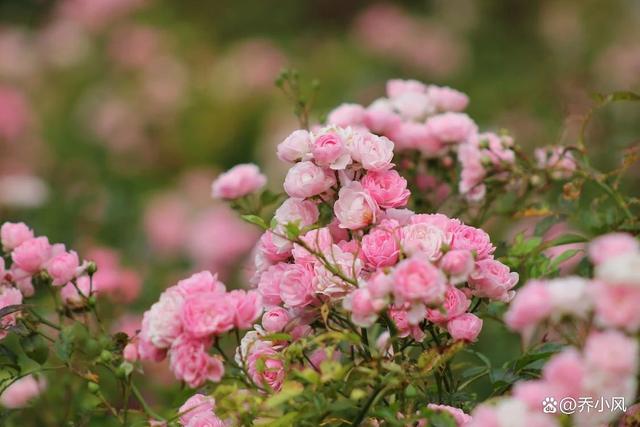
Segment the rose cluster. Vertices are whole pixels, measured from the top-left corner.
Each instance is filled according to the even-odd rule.
[[[216,337],[234,329],[249,329],[262,312],[262,303],[260,294],[255,291],[234,290],[227,292],[225,285],[207,271],[195,274],[164,291],[157,302],[144,314],[140,333],[124,350],[125,358],[131,361],[138,359],[160,361],[168,355],[171,369],[176,378],[196,389],[207,381],[219,381],[224,373],[224,366],[219,357],[211,356],[208,351],[215,341]]]

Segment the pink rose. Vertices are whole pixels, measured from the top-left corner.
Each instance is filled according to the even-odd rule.
[[[264,313],[262,320],[262,325],[265,331],[272,333],[277,332],[281,332],[287,325],[290,319],[288,311],[280,307],[276,307]]]
[[[628,233],[609,233],[593,240],[589,245],[588,254],[589,252],[589,257],[594,264],[600,264],[609,258],[624,254],[630,252],[636,252],[640,251],[640,242]]]
[[[434,411],[438,411],[445,412],[451,415],[456,423],[457,427],[462,427],[471,422],[472,418],[471,416],[463,412],[461,409],[449,406],[430,403],[427,406],[427,408]]]
[[[427,312],[427,319],[434,323],[442,324],[466,312],[469,307],[471,302],[462,291],[454,287],[448,287],[445,296],[444,302],[441,308],[445,313],[441,312],[440,308],[430,309]]]
[[[475,342],[482,328],[483,320],[471,313],[466,313],[452,319],[447,322],[447,330],[454,340],[462,340],[470,342]]]
[[[29,402],[39,396],[43,392],[46,387],[46,382],[43,378],[37,379],[32,375],[27,375],[14,382],[5,389],[0,396],[0,403],[4,408],[14,409],[28,406]]]
[[[311,150],[311,138],[310,133],[306,130],[296,130],[291,134],[282,142],[277,146],[277,155],[280,160],[292,163],[301,160],[305,160],[308,156]]]
[[[509,301],[513,296],[515,292],[511,290],[518,282],[519,276],[517,272],[511,272],[507,266],[498,261],[491,259],[484,259],[476,262],[476,268],[469,278],[469,284],[475,295],[505,302]]]
[[[138,338],[137,343],[137,350],[138,356],[140,360],[145,361],[161,362],[166,358],[167,352],[167,348],[159,348],[155,346],[149,341],[143,338],[141,333]]]
[[[224,295],[226,291],[226,288],[224,284],[218,280],[217,274],[212,275],[209,271],[204,271],[194,274],[188,278],[179,281],[176,286],[176,290],[185,298],[194,295],[204,293],[214,293],[220,295]]]
[[[362,178],[361,183],[363,187],[367,190],[380,207],[385,208],[396,208],[405,206],[410,196],[410,192],[407,188],[407,181],[394,170],[387,170],[385,171],[370,171]]]
[[[429,98],[434,105],[437,111],[442,112],[460,112],[465,110],[469,102],[468,96],[457,90],[447,87],[442,87],[431,85],[427,89],[427,94]]]
[[[368,106],[365,113],[364,122],[365,126],[373,132],[377,134],[388,134],[393,129],[401,124],[401,119],[394,110],[390,102],[386,99],[378,99]]]
[[[421,82],[414,80],[391,79],[387,81],[386,86],[386,92],[388,97],[392,98],[400,95],[404,93],[410,93],[414,92],[419,93],[425,93],[427,90],[427,86]]]
[[[515,297],[511,303],[508,310],[505,315],[505,322],[510,329],[521,332],[534,326],[550,315],[553,309],[551,302],[551,297],[544,283],[540,281],[529,281],[517,292]]]
[[[334,204],[334,212],[341,228],[355,230],[363,228],[375,222],[378,211],[378,207],[375,201],[372,197],[362,186],[359,182],[353,181],[346,186],[341,188],[339,192],[338,199]]]
[[[428,127],[424,123],[410,122],[403,122],[390,130],[388,135],[397,145],[398,150],[416,149],[429,158],[437,157],[441,155],[445,148],[444,144],[438,139],[434,137]]]
[[[333,243],[331,234],[327,226],[309,231],[299,238],[311,251],[319,253],[325,253],[331,249]],[[308,251],[301,245],[296,243],[292,252],[296,263],[301,264],[315,263],[319,261],[317,257]]]
[[[354,139],[350,148],[351,152],[351,157],[356,161],[360,163],[364,169],[377,171],[389,169],[393,166],[391,162],[393,155],[394,143],[386,137],[381,137],[368,133],[359,136]]]
[[[595,304],[596,322],[602,326],[624,329],[630,332],[634,333],[640,330],[640,301],[640,288],[636,286],[611,284],[600,282],[591,283],[590,291]]]
[[[256,384],[262,387],[272,390],[276,392],[280,390],[286,374],[283,361],[277,351],[268,345],[264,344],[256,344],[251,348],[247,358],[247,368],[249,375]]]
[[[237,329],[247,329],[251,327],[261,314],[263,310],[262,299],[259,293],[256,291],[233,290],[227,294],[225,298],[228,304],[235,313],[234,318],[234,324]]]
[[[628,337],[621,332],[614,330],[610,330],[602,332],[592,332],[589,336],[585,345],[584,352],[587,371],[594,369],[601,370],[611,375],[619,378],[632,375],[636,375],[638,367],[638,343],[635,339]]]
[[[475,265],[472,253],[468,250],[460,249],[455,249],[447,252],[442,258],[440,262],[440,267],[449,277],[449,282],[454,285],[464,283],[472,272],[474,271]]]
[[[400,233],[398,228],[397,222],[390,220],[385,220],[382,224],[374,228],[367,234],[363,236],[361,244],[361,254],[367,266],[372,269],[394,266],[398,259],[400,252],[399,239]]]
[[[182,331],[181,313],[183,308],[184,298],[179,290],[175,287],[171,287],[164,291],[160,296],[159,301],[152,305],[150,309],[144,313],[140,336],[158,348],[168,348]]]
[[[485,197],[486,187],[483,181],[486,175],[486,171],[483,165],[480,151],[477,147],[470,143],[465,143],[460,145],[458,152],[458,159],[461,165],[461,172],[459,186],[459,190],[461,194],[466,195],[467,199],[473,201],[479,201]]]
[[[314,263],[314,271],[316,275],[315,288],[316,293],[325,295],[331,298],[338,298],[351,291],[352,285],[336,275],[325,267],[323,263]],[[325,251],[323,255],[327,261],[335,267],[342,275],[355,281],[359,277],[362,267],[362,263],[360,259],[355,257],[354,253],[344,252],[338,245],[333,245],[329,250]]]
[[[425,223],[417,223],[404,226],[402,229],[402,237],[401,242],[403,252],[409,255],[419,254],[431,261],[437,260],[442,254],[442,246],[446,241],[446,234],[438,227]]]
[[[289,240],[279,236],[268,230],[261,236],[258,246],[258,250],[272,263],[275,263],[285,261],[291,256],[291,252],[293,245]],[[282,233],[284,236],[284,231]]]
[[[13,260],[17,267],[24,271],[32,274],[37,272],[44,267],[46,262],[50,259],[52,251],[52,247],[46,237],[40,237],[27,240],[14,249],[11,255]]]
[[[310,268],[299,264],[288,264],[282,274],[279,285],[280,297],[286,306],[294,308],[307,306],[315,301],[314,294],[314,275]]]
[[[420,256],[416,256],[404,260],[399,263],[393,273],[394,283],[394,295],[397,301],[401,302],[421,302],[428,305],[435,305],[442,302],[446,291],[445,278],[440,270]]]
[[[365,118],[365,111],[364,107],[358,104],[348,103],[343,103],[329,113],[327,120],[328,123],[341,127],[347,127],[352,126],[354,127],[363,126]]]
[[[227,424],[214,414],[210,413],[198,413],[190,419],[188,423],[183,425],[183,427],[227,427]]]
[[[224,367],[222,362],[219,358],[211,356],[207,352],[207,348],[211,342],[195,339],[186,335],[180,335],[173,343],[169,352],[169,365],[171,370],[177,379],[183,381],[191,388],[197,388],[203,385],[207,381],[219,382],[224,374]]]
[[[212,195],[214,198],[227,199],[236,199],[245,196],[258,190],[266,184],[266,177],[262,174],[257,166],[253,164],[240,164],[235,166],[228,171],[220,175],[212,184]]]
[[[180,416],[179,421],[183,426],[187,425],[192,418],[199,414],[204,413],[213,415],[213,411],[215,408],[215,401],[212,397],[201,394],[195,394],[188,399],[179,409],[178,412],[183,415]]]
[[[22,304],[23,298],[22,294],[18,289],[9,287],[0,287],[0,310],[6,307],[14,305]],[[0,340],[6,337],[8,333],[8,328],[15,325],[17,318],[19,315],[19,311],[4,315],[0,320]]]
[[[557,387],[548,381],[544,380],[529,380],[527,381],[521,381],[516,383],[513,388],[513,397],[523,402],[532,410],[541,410],[545,398],[553,398],[559,401],[568,396],[564,394],[562,389]]]
[[[75,286],[70,282],[61,287],[60,294],[63,304],[64,304],[72,308],[77,308],[85,306],[91,290],[91,285],[89,277],[83,276],[78,278]]]
[[[424,121],[426,117],[434,112],[435,108],[433,103],[426,93],[422,92],[405,92],[390,98],[390,101],[400,116],[406,120],[419,121]]]
[[[192,295],[185,299],[182,309],[181,318],[184,331],[195,338],[203,338],[213,334],[220,334],[228,331],[233,328],[235,320],[235,308],[231,300],[227,295],[223,296],[215,292],[206,292]]]
[[[393,321],[395,325],[398,330],[398,336],[402,338],[410,336],[415,340],[419,342],[422,342],[425,336],[425,334],[422,330],[419,325],[411,324],[408,318],[408,314],[406,310],[396,307],[391,307],[388,312],[390,317]]]
[[[52,283],[53,286],[61,286],[67,283],[76,276],[77,271],[79,267],[79,259],[77,253],[73,250],[68,252],[64,252],[51,258],[48,262],[46,268],[53,280]]]
[[[455,113],[451,112],[433,116],[428,119],[426,125],[432,135],[444,143],[462,143],[470,140],[478,131],[477,126],[469,116],[463,113]]]
[[[570,397],[577,399],[582,396],[583,388],[583,383],[586,373],[584,363],[580,354],[574,348],[568,348],[551,358],[544,367],[543,372],[543,378],[558,389],[563,397]]]
[[[16,248],[26,241],[34,238],[33,231],[29,229],[27,225],[21,222],[19,223],[5,222],[0,229],[0,238],[4,251],[8,252]]]
[[[352,320],[355,325],[362,327],[368,327],[372,325],[378,317],[378,313],[383,307],[378,306],[374,303],[374,299],[367,288],[359,288],[350,293],[343,301],[344,308],[352,313]]]
[[[460,224],[451,228],[453,233],[451,244],[451,249],[465,249],[475,252],[476,260],[482,260],[490,256],[495,251],[495,247],[491,243],[489,235],[481,229],[473,227],[464,224]]]
[[[138,360],[139,356],[138,351],[138,346],[135,342],[130,342],[124,347],[122,355],[124,360],[132,363]]]
[[[348,164],[351,163],[351,158],[347,149],[340,136],[333,132],[328,132],[318,136],[313,143],[312,150],[313,158],[318,165],[336,170],[340,170],[345,169]]]
[[[303,161],[294,165],[288,172],[284,182],[284,188],[288,195],[292,197],[305,198],[314,196],[322,193],[330,189],[336,182],[335,173],[329,169],[322,168],[309,161]]]
[[[285,225],[289,223],[296,223],[300,227],[305,227],[313,224],[317,222],[319,217],[319,211],[317,205],[312,201],[293,198],[289,198],[283,202],[281,206],[275,212],[274,216],[278,223],[282,225]]]

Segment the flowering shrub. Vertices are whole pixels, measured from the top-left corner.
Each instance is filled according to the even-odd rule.
[[[633,235],[639,228],[635,202],[619,191],[619,179],[635,159],[628,156],[619,169],[605,175],[591,166],[582,140],[572,147],[548,147],[534,152],[534,161],[505,133],[482,132],[464,112],[469,99],[457,90],[395,79],[387,85],[387,96],[366,107],[347,103],[330,112],[326,123],[295,130],[276,148],[279,159],[289,164],[281,195],[265,189],[267,179],[254,164],[239,165],[218,177],[212,184],[212,197],[225,200],[247,221],[263,230],[253,254],[254,270],[247,290],[230,289],[209,271],[198,272],[166,289],[144,314],[139,332],[132,334],[106,332],[97,304],[103,296],[127,301],[138,283],[108,278],[125,275],[117,262],[94,254],[95,262],[81,262],[77,254],[37,236],[24,224],[4,223],[0,236],[4,253],[0,299],[1,336],[18,335],[23,352],[42,368],[26,373],[8,346],[2,346],[11,374],[2,380],[0,399],[6,407],[21,407],[45,389],[44,371],[63,368],[83,380],[97,399],[94,410],[106,410],[123,425],[138,417],[154,425],[211,426],[240,425],[413,425],[522,426],[599,425],[618,419],[636,399],[640,289],[640,245]],[[145,373],[143,363],[166,360],[175,379],[196,390],[172,416],[154,411],[134,384],[134,376]],[[524,353],[500,367],[474,348],[486,320],[504,322],[508,328],[522,335]],[[497,245],[485,230],[486,219],[499,215],[527,219],[542,217],[531,234],[518,233],[509,245]],[[608,215],[585,220],[580,233],[544,238],[552,225],[580,216],[572,202],[596,208],[608,203]],[[27,303],[43,287],[53,291],[55,322],[39,312],[40,304]],[[603,402],[598,415],[565,406],[583,399]],[[105,377],[112,376],[122,390],[122,400],[111,401],[105,393]],[[475,382],[488,379],[493,400],[469,391]],[[580,248],[549,252],[555,248],[589,241],[586,258]],[[570,258],[578,258],[573,276],[559,276]],[[308,106],[301,100],[296,105],[303,125],[308,123]],[[62,365],[48,366],[49,341]],[[618,398],[627,404],[603,407]],[[286,79],[279,84],[286,89],[294,86]]]

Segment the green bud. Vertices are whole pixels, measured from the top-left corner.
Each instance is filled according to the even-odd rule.
[[[99,359],[101,362],[106,363],[110,362],[113,358],[113,354],[107,350],[103,350],[100,354]]]
[[[87,266],[85,271],[86,271],[89,276],[90,276],[94,275],[97,271],[98,269],[97,265],[94,261],[90,261]]]
[[[92,393],[97,393],[100,391],[100,387],[97,383],[93,382],[89,382],[88,385],[88,390]]]

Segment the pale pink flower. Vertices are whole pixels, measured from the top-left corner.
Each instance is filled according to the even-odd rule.
[[[364,169],[377,171],[389,169],[393,166],[391,162],[393,156],[394,142],[383,136],[378,136],[368,133],[355,137],[350,147],[351,153],[351,157],[356,161],[360,163]]]
[[[160,349],[169,347],[172,343],[182,331],[181,313],[183,308],[184,298],[180,292],[176,287],[171,287],[164,291],[160,296],[159,301],[152,305],[150,309],[144,313],[142,324],[141,337]]]
[[[388,170],[384,171],[370,171],[362,178],[361,183],[381,208],[397,208],[405,206],[410,196],[410,192],[407,188],[407,181],[395,170]]]
[[[277,351],[267,344],[258,344],[251,346],[247,359],[247,370],[249,375],[256,384],[262,387],[272,390],[276,392],[280,390],[286,374],[285,370],[284,363]]]
[[[428,115],[433,114],[435,110],[435,106],[433,102],[427,94],[423,92],[408,91],[395,95],[389,99],[395,111],[397,111],[400,116],[406,120],[417,121],[424,121]]]
[[[257,248],[271,263],[275,263],[288,260],[287,259],[292,255],[293,243],[287,239],[275,234],[268,230],[262,234]],[[282,235],[286,234],[283,230]]]
[[[479,149],[474,145],[470,143],[463,143],[458,150],[458,160],[461,165],[461,171],[459,185],[459,190],[461,194],[465,195],[468,200],[473,201],[478,201],[483,199],[486,193],[486,187],[483,181],[486,175],[486,171],[482,161],[482,156]]]
[[[14,249],[11,255],[16,266],[22,270],[29,273],[35,273],[45,267],[45,263],[49,260],[52,254],[52,247],[46,237],[38,237],[27,240]]]
[[[425,93],[427,90],[427,86],[423,83],[416,80],[391,79],[387,81],[386,86],[386,92],[387,96],[391,98],[396,97],[405,93]]]
[[[52,278],[52,286],[60,286],[64,285],[74,278],[80,265],[78,256],[75,251],[70,251],[68,252],[64,252],[53,257],[47,262],[46,269]]]
[[[210,413],[200,413],[191,418],[189,422],[182,427],[228,427],[227,424],[214,414]]]
[[[468,96],[459,91],[446,86],[442,87],[433,85],[427,87],[426,93],[435,107],[436,110],[440,112],[460,112],[465,110],[469,102]]]
[[[476,260],[482,260],[490,256],[495,251],[495,247],[492,245],[488,234],[481,229],[462,224],[452,227],[453,234],[451,244],[451,249],[466,249],[474,252]]]
[[[393,292],[397,301],[402,302],[420,302],[429,305],[434,305],[442,302],[446,291],[445,278],[440,270],[420,256],[414,256],[400,262],[393,273],[394,281],[394,285]]]
[[[337,298],[347,293],[352,287],[352,285],[326,268],[323,263],[314,263],[314,271],[316,276],[315,285],[315,292],[333,298]],[[350,278],[354,282],[359,276],[362,268],[362,261],[352,253],[344,251],[337,245],[333,245],[329,250],[324,253],[325,259],[344,277]]]
[[[0,229],[0,238],[2,245],[4,251],[8,252],[16,248],[26,241],[34,238],[33,231],[25,224],[21,222],[19,223],[5,222]]]
[[[137,345],[137,350],[138,356],[140,360],[145,361],[161,362],[166,358],[167,352],[167,348],[159,348],[155,346],[149,341],[143,337],[142,333],[138,336]]]
[[[617,377],[623,376],[636,375],[638,367],[638,343],[635,339],[628,337],[621,332],[614,330],[599,332],[592,332],[589,336],[585,345],[584,352],[587,369],[598,369]]]
[[[212,274],[208,271],[203,271],[194,274],[188,278],[179,280],[175,288],[184,298],[203,293],[213,293],[222,296],[226,293],[226,287],[222,282],[218,280],[218,274]]]
[[[425,124],[432,135],[444,143],[462,143],[470,140],[476,134],[478,130],[477,126],[469,116],[463,113],[455,113],[451,112],[437,115],[430,117]]]
[[[283,331],[289,322],[290,318],[288,311],[283,308],[279,307],[275,307],[264,313],[262,317],[262,325],[265,330],[266,331],[271,333]]]
[[[462,249],[455,249],[447,252],[442,258],[439,265],[443,272],[448,275],[450,283],[456,285],[465,282],[474,270],[475,264],[471,251]]]
[[[409,322],[408,314],[406,310],[401,308],[395,307],[391,307],[388,312],[390,317],[393,321],[395,325],[398,330],[398,336],[403,337],[411,336],[415,340],[421,343],[425,336],[425,334],[422,330],[419,325],[413,324]]]
[[[282,142],[277,146],[277,155],[280,160],[293,163],[302,160],[308,160],[311,150],[311,146],[312,142],[310,133],[306,130],[297,130],[292,133]]]
[[[184,334],[178,337],[173,343],[169,352],[169,360],[170,368],[178,380],[184,381],[190,388],[197,388],[203,385],[207,381],[219,382],[224,374],[224,367],[222,362],[219,358],[211,356],[207,352],[207,348],[211,342],[196,339]]]
[[[632,286],[640,287],[640,251],[638,252],[629,252],[613,257],[607,259],[595,267],[595,277],[605,282],[612,284],[624,284]]]
[[[640,328],[640,310],[637,309],[640,305],[640,287],[632,286],[621,284],[609,284],[601,282],[595,282],[591,284],[590,292],[595,306],[596,322],[603,326],[623,329],[633,333],[637,332]]]
[[[325,253],[331,250],[333,242],[330,230],[326,227],[314,229],[309,231],[300,237],[300,239],[311,251],[319,253]],[[296,243],[292,251],[296,263],[303,264],[315,263],[319,262],[317,256],[310,252],[301,245]]]
[[[445,149],[444,144],[432,134],[430,130],[425,124],[416,122],[404,122],[388,130],[388,135],[394,142],[399,150],[417,149],[425,156],[431,158],[440,156]]]
[[[21,292],[16,288],[4,287],[0,286],[0,310],[6,307],[14,305],[22,304],[23,296]],[[17,318],[19,315],[19,311],[4,315],[0,320],[0,340],[6,337],[8,333],[7,329],[15,325]]]
[[[27,375],[15,381],[4,390],[0,396],[0,404],[6,408],[13,409],[20,408],[28,406],[29,402],[39,396],[45,389],[47,384],[44,378],[40,378],[38,379],[32,375]]]
[[[393,129],[401,124],[401,119],[393,109],[393,107],[387,99],[382,98],[375,101],[367,107],[365,114],[364,121],[365,126],[373,132],[379,134],[388,134]]]
[[[510,305],[509,309],[505,315],[505,322],[510,329],[517,331],[522,332],[533,327],[552,313],[553,307],[551,303],[550,296],[544,282],[531,280],[527,282],[517,293]]]
[[[574,348],[568,348],[551,358],[544,367],[543,372],[543,378],[561,392],[561,397],[571,397],[578,400],[582,395],[586,370],[582,357]]]
[[[317,206],[314,202],[307,200],[293,198],[289,198],[283,202],[281,206],[277,209],[274,215],[275,218],[279,224],[284,225],[290,223],[294,223],[302,228],[313,224],[317,222],[319,217],[319,211]]]
[[[361,327],[368,327],[372,325],[378,317],[378,313],[383,307],[376,306],[374,299],[367,288],[365,287],[356,289],[345,297],[342,304],[346,310],[350,311],[352,315],[351,318],[353,323]]]
[[[435,411],[439,411],[449,413],[454,419],[458,427],[464,426],[468,424],[471,420],[471,416],[465,413],[461,409],[449,406],[430,403],[427,406],[428,409]]]
[[[255,192],[261,188],[266,184],[266,177],[262,174],[257,166],[253,164],[241,164],[235,166],[228,171],[220,175],[212,184],[212,195],[214,198],[229,199],[236,199]]]
[[[447,330],[454,340],[462,340],[470,342],[475,342],[482,328],[483,320],[471,313],[465,313],[452,319],[447,322]]]
[[[567,276],[549,280],[546,285],[553,309],[552,318],[559,321],[563,316],[569,315],[573,317],[585,319],[590,312],[593,304],[589,296],[588,289],[591,285],[590,281],[581,277],[575,276]]]
[[[232,304],[232,300],[227,296],[222,296],[216,292],[204,292],[191,295],[185,299],[181,313],[182,324],[184,331],[195,338],[203,338],[213,334],[220,334],[228,331],[233,328],[235,319],[235,313],[236,307]]]
[[[249,291],[239,290],[233,290],[226,295],[225,299],[235,313],[234,314],[234,326],[239,329],[249,329],[261,315],[263,310],[262,299],[259,293],[253,290]]]
[[[328,132],[318,135],[312,145],[312,152],[314,161],[319,165],[324,167],[328,167],[334,170],[340,170],[345,169],[347,165],[351,163],[351,157],[344,142],[340,136],[334,132]]]
[[[358,104],[348,103],[344,103],[332,110],[328,115],[327,122],[340,127],[345,127],[352,126],[356,127],[364,125],[365,117],[365,111],[364,107]]]
[[[640,252],[640,242],[628,233],[609,233],[592,240],[588,248],[589,257],[594,264],[600,264],[610,258],[630,252]]]
[[[434,261],[440,258],[442,246],[446,241],[446,234],[438,227],[425,223],[416,223],[404,226],[401,230],[401,243],[403,252],[409,255],[419,254],[425,257],[430,261]]]
[[[376,217],[379,209],[374,199],[362,186],[359,182],[354,181],[340,189],[338,199],[334,204],[334,213],[339,222],[340,227],[352,230],[360,229],[376,222]]]
[[[469,307],[471,303],[470,299],[460,290],[454,287],[448,287],[447,292],[446,290],[444,301],[441,308],[429,309],[427,311],[427,319],[434,323],[443,324],[452,319],[465,313]]]
[[[474,271],[469,278],[469,284],[472,289],[474,294],[478,296],[506,302],[513,298],[514,292],[512,290],[518,282],[519,276],[517,272],[511,272],[507,266],[496,260],[490,259],[484,259],[476,262],[476,266]]]
[[[15,88],[8,86],[0,86],[0,139],[11,141],[15,141],[25,134],[32,120],[30,107],[26,97],[19,91]]]
[[[179,408],[178,413],[182,414],[179,419],[179,421],[183,426],[187,425],[192,418],[199,414],[204,413],[212,415],[215,408],[215,401],[212,397],[201,394],[196,394],[192,396]]]
[[[286,306],[294,308],[307,306],[315,301],[314,294],[314,283],[315,279],[313,271],[307,266],[296,264],[288,264],[282,274],[279,285],[280,297]]]
[[[258,292],[261,294],[263,302],[267,308],[279,305],[282,301],[280,297],[280,284],[284,273],[288,268],[289,264],[279,263],[268,268],[260,275],[257,287]]]
[[[63,303],[64,304],[72,308],[84,307],[91,291],[91,285],[89,277],[83,276],[76,280],[76,286],[69,282],[60,289],[60,296]]]
[[[123,359],[127,361],[132,363],[138,360],[139,358],[138,346],[137,343],[133,342],[129,342],[124,348],[122,353]]]
[[[284,182],[284,188],[288,195],[292,197],[303,198],[311,197],[323,193],[331,188],[336,182],[335,173],[329,169],[322,168],[309,161],[303,161],[294,165],[288,172]]]
[[[397,222],[392,220],[384,220],[381,224],[373,229],[367,234],[363,236],[361,243],[361,254],[367,266],[372,269],[394,266],[399,258],[400,250],[399,240],[400,238],[400,232]]]

